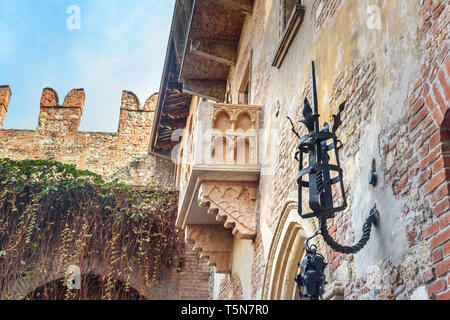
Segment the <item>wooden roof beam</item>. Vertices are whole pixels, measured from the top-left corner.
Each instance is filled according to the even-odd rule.
[[[235,66],[237,59],[237,43],[233,41],[207,40],[203,40],[198,39],[191,41],[190,52],[193,54],[213,60],[217,62],[231,66]]]
[[[163,115],[165,118],[176,119],[186,119],[189,115],[189,111],[184,111],[186,112],[164,112]]]
[[[253,0],[208,0],[211,2],[218,5],[231,9],[235,10],[247,15],[251,15],[253,10]]]

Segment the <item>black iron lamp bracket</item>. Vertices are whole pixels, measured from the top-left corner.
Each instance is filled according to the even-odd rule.
[[[325,279],[325,269],[328,264],[325,261],[324,256],[319,253],[316,245],[309,245],[310,241],[321,234],[324,240],[334,251],[346,254],[354,254],[360,251],[367,243],[370,237],[372,225],[379,225],[380,215],[375,206],[366,220],[363,227],[363,234],[360,241],[356,244],[350,247],[348,246],[343,246],[334,241],[328,232],[328,229],[326,225],[326,219],[320,219],[320,231],[307,239],[304,244],[306,256],[298,266],[301,271],[295,279],[298,289],[300,298],[308,298],[313,300],[317,300],[324,294],[324,287],[327,283]]]
[[[363,233],[361,238],[359,242],[352,246],[343,246],[336,242],[329,234],[327,224],[325,219],[320,219],[320,232],[324,240],[334,251],[345,254],[355,254],[364,248],[370,238],[372,226],[378,226],[380,219],[380,214],[375,205],[375,207],[371,210],[369,217],[366,220],[363,226]]]
[[[342,115],[348,101],[343,102],[339,107],[338,113],[332,116],[334,121],[332,128],[327,122],[320,130],[319,123],[318,102],[314,61],[311,65],[312,95],[312,104],[305,97],[303,112],[304,118],[299,121],[309,131],[302,137],[296,129],[292,120],[288,117],[292,127],[292,131],[298,138],[298,149],[294,157],[299,163],[299,171],[297,176],[298,190],[298,212],[302,219],[313,218],[318,218],[320,222],[320,233],[328,245],[335,251],[347,254],[355,253],[361,250],[367,243],[370,237],[372,226],[379,223],[380,215],[375,206],[371,211],[363,226],[363,234],[361,240],[353,246],[343,246],[337,243],[328,233],[327,220],[334,218],[337,212],[345,211],[347,204],[343,179],[343,172],[339,159],[339,151],[343,146],[342,142],[337,138],[336,133],[342,124]],[[309,196],[309,207],[312,212],[303,213],[303,189],[307,189]],[[308,166],[304,169],[304,158],[308,159]],[[333,156],[329,153],[334,153],[335,164],[330,163]],[[339,200],[334,197],[340,192]]]
[[[377,226],[380,221],[380,214],[375,205],[363,226],[363,233],[361,239],[354,246],[344,246],[336,242],[329,233],[326,221],[335,217],[336,213],[344,211],[347,207],[343,177],[343,172],[339,159],[339,151],[343,146],[342,142],[337,138],[336,133],[342,123],[341,117],[347,102],[340,104],[338,115],[333,115],[334,123],[331,129],[327,122],[320,130],[319,123],[318,104],[314,61],[311,65],[312,95],[312,105],[305,99],[303,111],[304,118],[299,121],[305,126],[309,132],[302,137],[296,129],[292,120],[288,117],[292,126],[292,130],[299,140],[295,158],[299,163],[299,171],[297,176],[298,190],[298,213],[302,219],[318,218],[320,226],[320,231],[305,241],[306,256],[299,266],[301,273],[297,276],[296,280],[300,296],[316,300],[323,294],[323,288],[326,283],[325,279],[324,270],[327,265],[323,256],[318,253],[315,245],[309,245],[309,241],[321,234],[327,246],[335,251],[345,254],[355,254],[365,247],[371,235],[372,226]],[[313,212],[303,213],[303,189],[307,189],[309,200],[309,209]],[[370,183],[376,187],[376,178],[375,167],[374,164]],[[330,163],[332,158],[331,151],[334,151],[335,164]],[[308,160],[308,166],[304,169],[304,157]],[[339,199],[334,199],[340,193]]]

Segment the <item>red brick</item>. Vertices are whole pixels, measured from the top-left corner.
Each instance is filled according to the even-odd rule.
[[[429,268],[423,272],[422,277],[423,282],[428,283],[434,280],[435,280],[434,268]]]
[[[432,249],[434,249],[448,241],[450,238],[450,228],[447,228],[447,229],[438,233],[431,241],[431,245]]]
[[[428,77],[430,73],[431,69],[431,65],[428,65],[424,70],[422,73],[422,79],[426,80]]]
[[[446,97],[447,101],[450,101],[450,88],[448,84],[443,71],[441,70],[438,74],[438,78],[443,89],[444,93],[444,94]]]
[[[394,191],[395,191],[394,194],[396,194],[396,195],[402,192],[403,188],[404,189],[408,182],[409,181],[408,176],[405,176],[395,184]]]
[[[439,106],[440,109],[443,114],[445,114],[447,110],[447,104],[444,100],[435,83],[433,86],[433,93],[435,100]]]
[[[449,169],[450,165],[450,155],[448,154],[450,150],[450,143],[447,142],[443,144],[441,148],[442,148],[444,164],[445,164],[446,170]]]
[[[409,127],[410,131],[413,131],[422,120],[427,116],[428,110],[424,108],[419,112],[411,119]]]
[[[440,130],[436,132],[432,135],[432,136],[429,141],[429,148],[433,150],[438,144],[442,139],[441,132]]]
[[[434,124],[428,127],[425,133],[422,133],[422,137],[425,139],[428,139],[432,137],[434,133],[438,131],[438,128],[441,127]]]
[[[432,192],[433,191],[444,182],[445,182],[447,178],[446,174],[446,170],[441,170],[439,173],[435,174],[435,176],[426,184],[424,188],[425,194],[426,195]]]
[[[450,76],[450,56],[447,56],[446,61],[445,59],[445,63],[447,74],[447,76]]]
[[[424,4],[421,10],[421,14],[424,14],[429,7],[430,9],[430,6],[432,2],[432,0],[427,0]]]
[[[413,104],[415,105],[413,105],[411,110],[413,115],[414,115],[419,111],[421,110],[424,105],[424,100],[421,98],[420,98]]]
[[[413,177],[417,176],[417,174],[419,171],[419,167],[415,167],[411,169],[410,170],[408,175],[410,179]]]
[[[442,260],[443,259],[443,255],[442,250],[441,248],[436,248],[432,253],[433,264],[434,263],[436,263]]]
[[[450,268],[450,258],[448,258],[436,264],[435,269],[436,276],[439,277],[446,275]]]
[[[442,201],[434,208],[433,209],[433,214],[437,217],[441,216],[443,213],[447,212],[450,207],[450,200],[447,198]]]
[[[433,165],[432,173],[434,174],[442,170],[445,166],[444,157],[440,156]]]
[[[443,249],[443,254],[445,257],[450,255],[450,242],[446,242],[448,243],[444,244]]]
[[[432,172],[431,171],[429,168],[428,170],[427,170],[421,174],[418,181],[418,185],[420,186],[427,182],[431,177]]]
[[[416,94],[412,94],[410,97],[409,102],[409,106],[413,106],[418,99],[419,96]]]
[[[422,158],[426,156],[429,152],[429,144],[427,143],[425,144],[420,148],[419,153],[420,157]]]
[[[450,300],[450,290],[448,290],[444,293],[440,293],[442,294],[437,295],[437,300]]]
[[[436,160],[442,153],[442,148],[441,146],[437,146],[434,150],[431,151],[429,155],[422,160],[421,165],[421,169],[423,170]]]
[[[450,144],[450,132],[447,128],[447,130],[440,130],[440,132],[441,142],[442,142],[447,145],[447,148]],[[450,148],[446,149],[449,150],[450,150]]]
[[[435,201],[437,202],[439,201],[449,194],[448,189],[449,184],[447,183],[445,183],[437,189],[434,195],[435,195]]]
[[[437,19],[442,12],[444,8],[444,4],[442,4],[436,8],[433,15],[433,20]]]
[[[435,222],[429,226],[425,229],[425,231],[424,235],[425,239],[436,234],[439,230],[439,226],[438,222]]]
[[[329,233],[331,234],[335,232],[337,229],[337,227],[334,223],[329,229]]]
[[[430,21],[428,21],[424,23],[421,27],[419,31],[421,35],[422,35],[426,34],[429,29],[432,25]]]
[[[442,230],[446,228],[449,224],[450,220],[450,214],[448,213],[443,216],[439,218],[439,226],[441,230],[442,228]]]
[[[433,109],[430,109],[432,117],[437,125],[439,126],[443,123],[444,117],[444,116],[437,105],[435,105],[431,108]]]
[[[427,95],[425,101],[425,103],[429,111],[432,112],[436,104],[435,103],[431,95]]]
[[[414,241],[417,235],[417,230],[416,228],[412,228],[412,229],[408,231],[407,236],[407,237],[410,242]]]
[[[422,96],[425,97],[428,95],[429,91],[430,88],[428,84],[425,84],[423,89]]]
[[[433,117],[433,115],[430,111],[429,114],[424,120],[422,120],[420,124],[423,130],[425,130],[430,127],[431,127],[431,123],[432,124],[436,121]]]
[[[418,158],[419,157],[415,156],[413,158],[409,160],[406,164],[407,167],[410,168],[414,167],[414,165],[418,163]]]
[[[447,288],[445,279],[444,281],[441,279],[436,281],[429,286],[427,291],[429,296],[430,297],[434,296],[437,294],[442,292]]]

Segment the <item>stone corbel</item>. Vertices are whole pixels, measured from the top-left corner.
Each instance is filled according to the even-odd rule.
[[[238,239],[254,239],[256,235],[256,217],[255,215],[257,191],[258,186],[257,183],[245,182],[203,182],[200,187],[199,192],[199,206],[208,208],[208,214],[216,214],[216,220],[224,222],[225,228],[231,228],[234,236]]]
[[[232,254],[233,238],[229,230],[224,229],[221,225],[187,225],[185,231],[186,241],[194,244],[194,251],[199,252],[201,258],[208,258],[208,266],[216,266],[216,273],[223,274],[231,274],[231,258]]]

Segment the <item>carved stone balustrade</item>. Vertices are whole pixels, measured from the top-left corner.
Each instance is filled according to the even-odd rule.
[[[181,173],[180,194],[180,202],[177,226],[187,230],[189,239],[195,242],[195,248],[201,248],[204,255],[209,257],[210,263],[218,266],[216,272],[226,270],[224,262],[217,262],[218,258],[222,259],[226,256],[223,250],[210,245],[206,248],[194,231],[201,227],[203,235],[209,232],[218,232],[219,227],[230,236],[221,240],[230,242],[225,246],[232,246],[233,236],[238,239],[253,239],[256,235],[256,201],[260,171],[259,154],[259,120],[260,106],[215,104],[207,102],[201,102],[196,112],[190,139],[186,144],[188,150],[183,150],[184,155]],[[214,235],[210,234],[208,239],[214,239]]]

